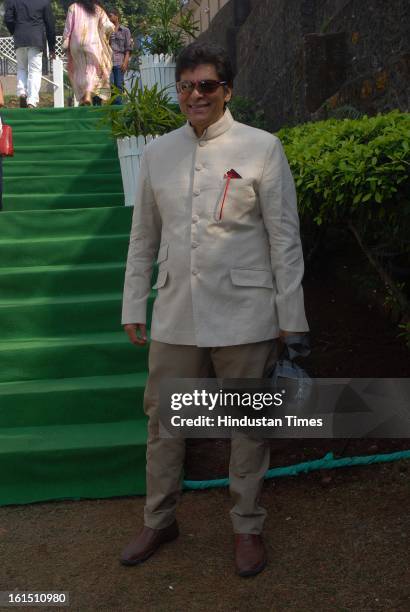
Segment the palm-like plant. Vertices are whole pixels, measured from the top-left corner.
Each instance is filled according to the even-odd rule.
[[[193,17],[192,10],[182,11],[185,3],[183,0],[151,0],[145,18],[140,25],[144,34],[143,47],[144,51],[151,54],[167,54],[176,56],[186,43],[187,36],[195,38],[199,28]]]
[[[173,110],[169,96],[165,90],[158,90],[157,84],[150,88],[146,86],[141,89],[137,80],[130,89],[121,90],[113,88],[111,103],[120,95],[122,98],[123,106],[109,105],[103,107],[105,114],[104,121],[111,124],[112,133],[115,138],[120,138],[134,136],[143,136],[146,143],[147,136],[163,134],[181,126],[185,121],[184,117]]]

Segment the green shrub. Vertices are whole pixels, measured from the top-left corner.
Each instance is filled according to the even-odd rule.
[[[297,188],[301,218],[313,219],[316,224],[343,224],[354,223],[367,238],[374,243],[382,240],[409,251],[410,222],[409,179],[410,153],[410,115],[394,111],[387,114],[369,118],[365,116],[359,119],[330,120],[305,124],[292,128],[285,128],[278,133],[286,151]]]

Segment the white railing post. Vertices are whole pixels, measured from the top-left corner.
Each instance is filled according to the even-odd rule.
[[[52,66],[54,86],[54,108],[64,108],[64,81],[63,66],[63,62],[60,58],[52,59]]]

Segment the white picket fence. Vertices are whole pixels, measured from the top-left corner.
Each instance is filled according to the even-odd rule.
[[[145,144],[156,136],[148,136],[146,140],[142,137],[133,137],[117,139],[117,144],[122,176],[125,200],[125,206],[134,206],[136,194],[141,158]],[[173,56],[155,55],[145,55],[140,58],[140,73],[133,72],[133,78],[140,78],[140,82],[142,87],[146,86],[151,88],[157,83],[158,89],[166,89],[168,94],[173,102],[177,102],[177,94],[175,84],[175,62]]]
[[[159,89],[166,89],[172,101],[176,103],[178,101],[175,83],[175,60],[173,56],[160,54],[162,55],[143,55],[140,59],[140,70],[142,86],[147,86],[151,89],[156,83]]]
[[[152,140],[153,136],[147,136],[146,139],[142,136],[137,137],[134,136],[117,139],[117,145],[123,183],[125,206],[134,206],[139,170],[140,169],[141,157],[145,144]]]

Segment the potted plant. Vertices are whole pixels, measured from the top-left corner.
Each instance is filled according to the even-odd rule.
[[[181,0],[150,0],[145,18],[140,24],[140,28],[143,34],[142,47],[144,54],[140,58],[140,64],[141,84],[151,87],[156,83],[161,89],[168,88],[172,101],[177,102],[177,95],[175,87],[175,59],[180,50],[185,46],[188,37],[194,37],[199,28],[193,18],[192,10],[184,10],[185,1]]]
[[[111,102],[120,94],[123,101],[122,105],[109,104],[103,107],[104,117],[102,122],[111,124],[112,135],[116,138],[125,198],[125,205],[130,206],[134,205],[141,156],[146,143],[156,137],[181,126],[185,121],[184,117],[172,106],[170,98],[166,91],[158,89],[157,84],[151,88],[145,87],[141,88],[137,82],[129,89],[120,90],[113,87]]]

